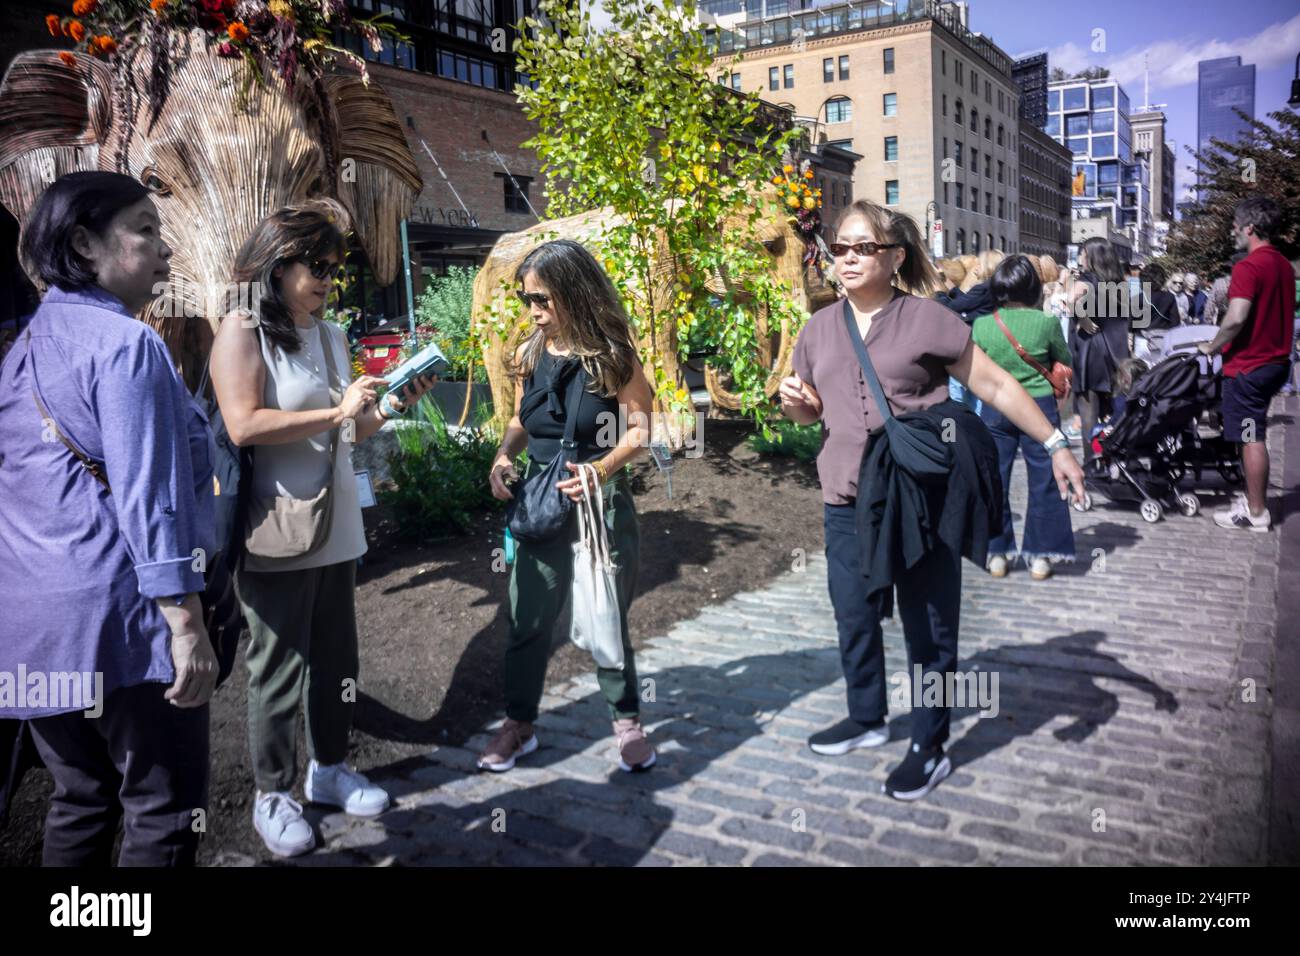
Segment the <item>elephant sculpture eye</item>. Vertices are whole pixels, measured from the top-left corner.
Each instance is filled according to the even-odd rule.
[[[141,173],[140,179],[143,184],[158,195],[163,196],[171,195],[172,189],[162,178],[152,166],[147,166]]]

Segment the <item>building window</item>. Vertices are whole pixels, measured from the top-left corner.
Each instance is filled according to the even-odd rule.
[[[839,79],[842,81],[849,79],[849,59],[848,55],[840,55],[838,59]]]
[[[955,108],[954,115],[955,121],[959,126],[963,124],[964,120],[964,111],[963,102],[959,97],[955,103]]]
[[[1005,219],[1005,201],[1003,197],[998,197],[998,219]]]
[[[971,235],[971,250],[972,254],[978,254],[980,251],[980,234],[975,230]]]
[[[979,124],[978,117],[979,119],[978,109],[972,108],[970,112],[970,123],[969,127],[971,131],[978,134],[979,128]]]
[[[533,177],[517,176],[511,176],[501,172],[493,174],[503,181],[504,191],[504,207],[507,212],[529,213],[528,196],[528,189]]]
[[[992,210],[993,206],[992,201],[992,194],[986,191],[985,194],[984,215],[988,216],[992,216]],[[990,235],[990,246],[992,244]]]
[[[997,164],[997,183],[1004,183],[1004,162],[999,160]]]
[[[895,69],[894,56],[895,52],[893,48],[885,48],[883,51],[883,72],[886,74],[893,74]],[[846,57],[842,57],[841,60],[846,60]]]
[[[896,135],[884,138],[884,157],[886,162],[897,161],[898,157],[898,143]]]
[[[991,104],[992,100],[992,93],[991,82],[986,79],[985,82],[985,102]]]
[[[945,206],[949,204],[949,185],[946,181],[943,184],[943,202]]]
[[[826,102],[827,124],[847,122],[851,121],[851,102],[848,98],[840,97]]]
[[[984,123],[984,138],[992,140],[992,124],[990,116],[986,116]]]
[[[992,233],[986,234],[987,240],[987,248],[991,251],[994,247],[994,238]]]
[[[999,112],[1005,112],[1004,97],[1003,91],[999,90],[997,95],[998,97],[998,108]]]
[[[955,204],[958,209],[964,208],[964,186],[960,183],[955,183]]]
[[[1062,91],[1062,103],[1064,112],[1086,111],[1088,107],[1088,86],[1065,87]]]
[[[899,201],[899,184],[897,180],[888,180],[885,184],[885,201],[886,205],[897,205]]]
[[[783,67],[784,88],[789,89],[794,87],[794,67],[792,64],[788,64]]]
[[[942,75],[947,76],[947,65],[946,50],[941,50],[941,71]]]
[[[978,177],[979,171],[979,155],[978,151],[972,148],[970,152],[970,168]]]
[[[966,237],[964,229],[959,228],[956,232],[955,251],[957,255],[965,255]]]
[[[955,77],[957,85],[960,86],[964,84],[964,63],[959,59],[955,59]]]
[[[895,116],[897,108],[897,93],[886,93],[883,97],[883,116]]]
[[[943,93],[941,98],[942,102],[942,117],[946,119],[948,115],[947,95]]]
[[[731,88],[736,91],[741,91],[741,75],[738,73],[731,73]]]
[[[972,212],[979,213],[979,189],[972,188],[970,193],[971,199],[970,208]]]
[[[778,67],[769,67],[769,75],[768,79],[769,85],[769,90],[774,91],[780,89],[779,72]]]
[[[834,78],[834,62],[833,58],[828,57],[823,59],[823,79],[825,83],[833,82]]]
[[[1005,236],[1000,236],[999,239],[1000,247],[1001,251],[1006,252],[1007,250],[1007,242]]]
[[[991,155],[986,152],[984,159],[984,174],[986,178],[992,178],[991,165]]]
[[[978,74],[972,69],[970,74],[971,80],[971,91],[978,96],[979,88],[979,81]]]
[[[997,131],[997,137],[996,139],[997,145],[1001,146],[1004,145],[1004,128],[1002,124],[999,124]]]
[[[954,148],[955,163],[957,168],[961,168],[963,165],[963,145],[961,141],[955,141]]]

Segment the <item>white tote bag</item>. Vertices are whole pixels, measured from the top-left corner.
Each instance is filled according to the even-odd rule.
[[[580,537],[573,545],[572,612],[570,638],[575,645],[591,654],[599,667],[623,669],[624,660],[616,577],[617,567],[611,562],[608,536],[604,521],[603,487],[599,484],[593,465],[583,464],[580,472],[585,478],[587,468],[593,472],[590,482],[584,482],[582,500],[578,505]],[[586,486],[595,483],[594,493]]]

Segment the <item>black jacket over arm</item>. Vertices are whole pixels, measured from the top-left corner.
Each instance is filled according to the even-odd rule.
[[[923,484],[898,467],[891,452],[887,430],[873,432],[860,468],[855,513],[861,563],[869,594],[892,588],[896,578],[905,570],[916,565],[938,540],[983,568],[987,559],[989,540],[1001,531],[1003,495],[996,446],[989,430],[971,407],[948,399],[928,409],[898,415],[898,419],[929,429],[947,440],[952,468],[945,483]],[[892,616],[892,593],[881,604],[883,616]]]

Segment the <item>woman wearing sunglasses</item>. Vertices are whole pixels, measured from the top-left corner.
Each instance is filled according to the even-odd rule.
[[[639,556],[639,530],[625,466],[643,453],[648,445],[652,392],[640,362],[625,311],[608,276],[581,243],[559,239],[537,247],[520,263],[515,275],[534,330],[516,352],[512,371],[517,383],[514,413],[488,477],[493,496],[508,502],[521,486],[510,487],[519,477],[513,462],[526,445],[530,457],[524,482],[541,472],[557,453],[570,416],[575,416],[576,462],[592,462],[605,488],[605,523],[609,531],[611,558],[617,568],[616,585],[625,667],[597,669],[597,678],[611,717],[620,770],[647,770],[657,759],[639,721],[639,693],[626,616],[635,588]],[[518,542],[510,584],[510,633],[503,666],[507,719],[479,757],[478,768],[502,773],[539,746],[533,723],[537,720],[555,624],[569,594],[578,514],[570,512],[565,528],[550,540]],[[571,477],[557,483],[558,490],[576,502],[582,501],[584,478],[570,462]],[[612,442],[606,423],[627,421],[627,430]]]
[[[211,376],[226,430],[236,445],[254,447],[250,502],[326,500],[324,516],[309,544],[293,542],[272,558],[264,547],[246,553],[236,575],[238,593],[249,628],[248,730],[256,788],[252,823],[271,853],[293,856],[314,848],[315,834],[290,793],[297,776],[295,740],[298,706],[304,706],[309,763],[304,790],[307,801],[337,806],[352,815],[374,816],[388,807],[388,795],[345,764],[355,696],[343,692],[359,675],[354,599],[356,560],[367,551],[357,484],[351,463],[350,446],[375,434],[390,416],[414,403],[432,384],[432,376],[409,387],[399,400],[375,401],[382,379],[364,375],[353,382],[349,352],[343,330],[320,318],[346,253],[345,212],[333,202],[321,201],[283,208],[260,223],[238,253],[233,280],[253,287],[257,313],[233,312],[222,323],[211,354]],[[281,514],[268,512],[261,526],[274,525]]]
[[[1067,441],[1015,378],[992,362],[972,341],[970,326],[945,306],[907,291],[932,287],[934,274],[914,220],[861,199],[845,209],[836,226],[836,241],[830,247],[845,296],[893,414],[929,408],[947,399],[950,375],[1048,450],[1058,491],[1083,499],[1082,474]],[[794,374],[781,382],[780,395],[785,416],[800,424],[823,423],[823,444],[816,463],[822,487],[829,591],[836,618],[848,700],[848,718],[810,737],[810,748],[821,754],[842,755],[856,748],[880,746],[888,741],[885,663],[882,638],[880,592],[869,596],[859,554],[855,509],[859,469],[871,435],[885,425],[860,366],[844,320],[842,299],[814,314],[800,334],[793,357]],[[962,558],[938,539],[918,562],[894,578],[911,670],[943,675],[956,671]],[[893,797],[906,800],[923,798],[952,768],[942,748],[949,735],[950,710],[916,701],[911,712],[911,744],[903,761],[891,771],[882,789]]]

